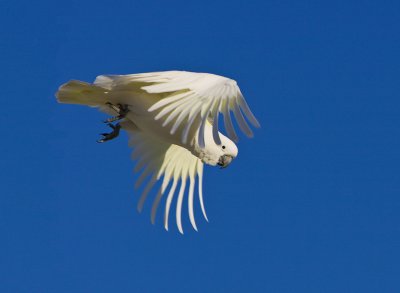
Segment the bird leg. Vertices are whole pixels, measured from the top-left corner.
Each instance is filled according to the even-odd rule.
[[[127,114],[129,111],[128,105],[117,104],[117,106],[109,102],[105,103],[112,109],[116,112],[118,113],[118,115],[107,119],[103,122],[105,123],[109,123],[123,119]]]
[[[104,137],[96,141],[99,143],[102,143],[113,139],[117,137],[118,137],[121,127],[122,126],[118,123],[114,125],[110,123],[106,124],[113,129],[111,133],[102,133],[100,134]]]

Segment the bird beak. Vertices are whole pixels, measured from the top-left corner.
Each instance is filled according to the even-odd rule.
[[[222,167],[220,168],[225,168],[232,162],[233,158],[232,156],[228,155],[224,155],[219,158],[218,165]]]

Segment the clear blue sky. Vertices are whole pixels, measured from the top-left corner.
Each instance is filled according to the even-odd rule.
[[[0,261],[0,292],[307,292],[400,292],[400,1],[71,1],[2,1],[0,5],[1,126]],[[59,85],[70,79],[93,81],[98,74],[123,74],[174,69],[215,73],[236,79],[262,126],[251,140],[242,137],[239,144],[240,155],[229,168],[223,170],[210,168],[205,169],[205,201],[210,224],[198,217],[199,233],[190,229],[188,219],[184,221],[185,235],[180,235],[175,227],[166,233],[159,220],[155,227],[150,224],[149,205],[141,215],[135,209],[138,197],[133,188],[135,178],[126,135],[102,146],[95,142],[104,127],[100,122],[105,116],[93,109],[56,103],[54,94]]]

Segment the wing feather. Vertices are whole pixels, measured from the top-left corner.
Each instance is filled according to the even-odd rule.
[[[190,166],[189,178],[190,180],[189,191],[188,200],[188,204],[189,218],[192,225],[195,230],[197,231],[197,228],[194,216],[194,208],[193,206],[194,202],[194,198],[195,178],[196,166]]]
[[[242,94],[240,93],[238,97],[238,103],[241,109],[244,113],[247,119],[251,122],[253,126],[259,128],[260,126],[260,124],[259,123],[250,109]]]
[[[228,135],[233,141],[237,142],[238,140],[238,138],[235,130],[232,123],[229,106],[229,101],[227,100],[225,101],[224,102],[224,112],[223,110],[224,122],[225,126],[228,133]]]
[[[188,136],[194,122],[197,117],[198,119],[198,115],[201,111],[200,107],[193,107],[190,112],[189,115],[188,121],[184,129],[182,139],[182,141],[185,145],[187,142]]]
[[[186,107],[187,108],[181,110],[180,113],[170,132],[172,134],[174,134],[185,118],[188,118],[191,108],[196,102],[197,101],[193,100],[185,105]]]
[[[167,197],[167,199],[165,207],[164,222],[164,226],[167,231],[168,231],[168,221],[170,208],[172,201],[173,196],[177,186],[178,180],[179,179],[174,178],[173,184]]]
[[[233,112],[236,119],[237,122],[238,120],[239,128],[249,137],[253,137],[253,134],[251,130],[245,120],[239,108],[238,104],[235,103],[233,106],[234,106],[234,110]]]
[[[192,93],[188,92],[184,92],[182,93],[173,95],[167,98],[165,98],[156,103],[149,108],[148,111],[151,112],[159,109],[167,105],[178,101],[188,97]]]
[[[184,172],[188,170],[182,170],[181,179],[181,185],[180,190],[178,196],[176,210],[176,220],[178,229],[182,235],[183,233],[182,223],[181,212],[182,208],[183,196],[185,191],[186,185],[186,181],[187,177],[186,176],[186,172]]]
[[[201,119],[200,128],[198,134],[198,142],[201,148],[205,148],[204,130],[210,110],[215,102],[215,101],[212,100],[207,103],[209,104],[204,105],[201,112]]]
[[[198,186],[199,199],[201,208],[204,217],[208,222],[208,217],[207,217],[204,205],[203,194],[202,184],[203,182],[203,164],[198,164],[197,167],[197,171],[199,183]]]
[[[175,108],[169,115],[165,120],[163,123],[163,126],[165,126],[179,115],[183,113],[187,110],[190,109],[189,105],[191,104],[190,101],[185,101],[185,103],[183,103]],[[170,130],[171,134],[172,134],[172,129],[171,132]],[[173,127],[172,128],[173,130]]]
[[[152,188],[156,182],[157,180],[155,175],[154,174],[146,186],[140,197],[137,208],[139,212],[141,212],[143,208],[145,201],[147,198],[149,192]]]
[[[212,130],[213,138],[216,144],[219,145],[221,144],[221,140],[219,136],[218,128],[219,110],[222,100],[217,100],[215,107],[214,107],[212,116],[213,118],[213,126]]]
[[[160,201],[163,194],[162,190],[160,188],[154,201],[153,202],[151,213],[151,223],[154,224],[155,224],[155,219],[157,211],[158,206]]]
[[[194,216],[194,192],[197,178],[198,182],[199,198],[201,208],[204,215],[205,213],[202,195],[202,170],[203,163],[196,157],[183,147],[157,140],[144,133],[137,131],[129,131],[130,138],[129,145],[134,148],[132,156],[136,161],[135,171],[142,171],[135,185],[135,188],[140,187],[144,181],[148,178],[138,203],[138,210],[142,211],[151,191],[159,180],[160,184],[151,207],[151,213],[150,218],[152,223],[155,224],[158,207],[163,202],[163,196],[169,188],[167,197],[165,201],[164,220],[164,226],[167,231],[169,228],[168,221],[170,209],[179,181],[180,183],[179,191],[177,192],[176,209],[176,221],[179,232],[183,234],[182,219],[182,205],[187,189],[188,203],[188,214],[192,226],[197,232],[197,227]]]
[[[105,75],[97,77],[93,84],[111,90],[121,90],[140,89],[157,97],[153,105],[149,107],[148,112],[155,112],[155,119],[165,126],[170,123],[170,133],[173,134],[180,129],[180,133],[182,144],[192,143],[198,129],[199,131],[197,138],[200,142],[201,147],[204,147],[204,123],[207,118],[213,121],[213,138],[216,144],[220,144],[218,118],[220,112],[224,115],[223,123],[228,135],[233,141],[239,141],[233,125],[231,111],[241,130],[247,136],[252,137],[253,133],[247,123],[246,119],[255,127],[261,126],[251,111],[235,81],[231,79],[213,74],[178,71],[165,71],[148,73],[124,75]],[[189,122],[181,130],[179,127],[185,119]],[[193,123],[198,120],[201,123]],[[170,122],[176,119],[174,123]]]
[[[204,148],[204,129],[205,119],[210,118],[213,124],[213,138],[216,144],[221,143],[218,133],[219,129],[218,120],[219,113],[222,113],[224,117],[224,124],[229,136],[232,140],[237,141],[238,137],[234,129],[230,113],[233,112],[235,118],[242,132],[249,137],[254,136],[245,119],[246,117],[254,127],[261,127],[248,106],[237,84],[234,80],[224,77],[212,74],[175,71],[169,71],[165,72],[158,72],[151,75],[140,74],[136,75],[137,81],[153,83],[142,87],[142,89],[152,94],[167,94],[165,98],[162,98],[148,109],[149,112],[159,110],[155,119],[159,119],[170,113],[168,117],[163,123],[163,127],[176,118],[176,122],[171,127],[171,134],[175,133],[186,117],[189,123],[182,129],[181,138],[183,143],[187,143],[189,139],[189,133],[195,133],[192,128],[197,126],[190,122],[195,121],[196,117],[200,120],[198,137],[199,145]],[[201,111],[193,111],[193,108],[197,109],[201,107]]]
[[[180,100],[173,102],[169,104],[163,108],[162,109],[155,117],[155,120],[158,120],[163,117],[167,114],[170,113],[174,113],[177,108],[183,104],[187,103],[188,101],[185,99],[180,99]]]
[[[150,174],[151,170],[150,165],[146,166],[146,167],[144,171],[143,171],[138,179],[135,184],[135,189],[139,188],[146,177]]]

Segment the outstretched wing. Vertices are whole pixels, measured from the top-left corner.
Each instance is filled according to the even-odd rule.
[[[233,140],[237,142],[238,138],[233,125],[231,117],[232,112],[240,128],[248,137],[252,137],[253,134],[244,117],[245,116],[253,126],[259,127],[259,123],[250,110],[237,84],[234,80],[224,77],[216,75],[204,73],[196,73],[180,71],[167,71],[165,72],[159,72],[127,75],[123,76],[100,76],[96,84],[104,83],[103,80],[108,78],[109,82],[106,86],[110,86],[133,83],[144,83],[142,89],[151,94],[163,94],[161,99],[150,107],[148,111],[158,111],[155,117],[156,120],[161,120],[164,126],[170,124],[170,133],[173,134],[177,131],[181,131],[181,137],[184,144],[191,140],[189,135],[196,133],[197,126],[199,128],[198,135],[199,146],[204,147],[204,128],[207,120],[212,121],[213,127],[213,138],[216,144],[221,144],[218,132],[218,117],[221,112],[224,117],[224,123],[228,136]]]
[[[165,203],[164,220],[164,227],[168,231],[168,221],[171,204],[179,182],[180,184],[176,206],[176,220],[179,231],[183,234],[182,223],[181,219],[183,198],[186,190],[188,180],[189,180],[188,199],[188,210],[190,221],[196,232],[197,228],[194,216],[194,197],[196,181],[198,186],[198,192],[200,204],[204,217],[207,219],[204,207],[202,191],[203,163],[186,149],[176,145],[163,142],[155,139],[143,133],[136,131],[132,132],[128,132],[130,136],[129,145],[134,148],[132,155],[132,159],[137,160],[134,172],[142,172],[135,185],[135,188],[140,187],[146,178],[150,177],[144,188],[138,204],[138,210],[141,212],[150,191],[158,180],[162,183],[153,202],[151,213],[151,221],[154,225],[157,210],[160,202],[167,189],[169,190]]]

